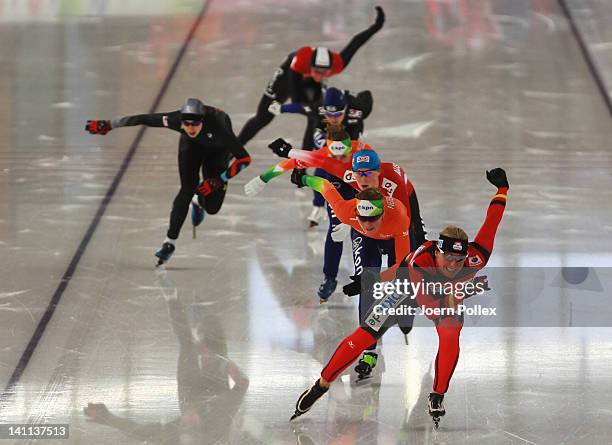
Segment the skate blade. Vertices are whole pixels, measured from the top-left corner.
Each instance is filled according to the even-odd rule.
[[[313,228],[318,226],[320,224],[318,223],[313,221],[309,221],[309,228]]]
[[[434,429],[438,430],[439,428],[440,417],[434,416],[432,416],[432,420],[434,428]]]
[[[355,385],[358,386],[362,386],[368,384],[366,383],[371,383],[372,377],[372,375],[364,377],[358,377],[356,381],[355,379]]]
[[[326,299],[320,298],[319,304],[320,302],[321,306],[322,304],[326,304],[328,301],[328,299]]]

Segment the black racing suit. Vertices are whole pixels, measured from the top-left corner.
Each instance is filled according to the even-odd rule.
[[[179,191],[174,200],[170,218],[170,223],[167,235],[169,239],[177,239],[189,209],[190,202],[200,182],[200,169],[203,179],[221,178],[225,181],[234,176],[250,162],[249,154],[234,134],[229,116],[221,110],[206,105],[202,129],[198,135],[194,138],[189,137],[182,128],[180,111],[129,116],[112,120],[111,124],[112,128],[127,126],[145,125],[151,127],[164,127],[179,132],[181,136],[179,142],[178,163],[181,186]],[[220,210],[226,193],[227,185],[204,197],[198,195],[198,200],[207,213],[215,214]],[[232,155],[236,159],[230,167],[229,163]]]

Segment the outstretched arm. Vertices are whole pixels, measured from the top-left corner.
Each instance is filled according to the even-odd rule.
[[[176,130],[180,129],[180,112],[176,111],[171,113],[165,113],[143,114],[123,117],[111,120],[112,129],[120,127],[143,125],[151,127],[168,127]]]
[[[92,134],[98,134],[102,135],[106,134],[113,129],[126,126],[132,126],[143,125],[151,127],[166,127],[179,132],[181,128],[180,115],[180,111],[173,111],[175,112],[163,113],[144,114],[127,116],[110,120],[87,120],[85,130]]]
[[[340,53],[343,63],[343,68],[346,68],[354,55],[360,47],[364,45],[371,37],[383,27],[385,19],[385,15],[382,7],[378,6],[376,8],[376,14],[377,14],[375,23],[365,30],[355,35],[347,45]]]
[[[474,240],[474,243],[481,247],[490,255],[493,248],[495,235],[504,213],[509,187],[505,172],[502,168],[497,168],[487,172],[487,178],[493,185],[497,187],[497,192],[490,202],[484,222]]]

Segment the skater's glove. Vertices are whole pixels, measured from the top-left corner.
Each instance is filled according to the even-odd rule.
[[[306,169],[300,168],[296,168],[292,170],[291,178],[291,182],[296,185],[299,189],[305,186],[303,182],[303,178],[306,174]]]
[[[361,276],[359,275],[354,275],[350,277],[352,281],[352,282],[344,286],[343,287],[343,293],[348,296],[352,296],[359,295],[361,292]]]
[[[276,115],[274,116],[281,114],[282,110],[281,109],[281,103],[278,102],[278,101],[274,101],[269,105],[268,110],[271,114]]]
[[[332,230],[331,235],[332,240],[336,242],[342,242],[347,238],[350,233],[351,229],[351,225],[341,223],[341,224],[336,225]]]
[[[268,146],[277,156],[285,158],[289,158],[289,151],[293,148],[291,144],[281,138],[279,138],[269,144]]]
[[[380,281],[380,274],[370,269],[364,269],[361,275],[354,275],[350,277],[354,282],[348,284],[343,287],[343,292],[348,296],[352,296],[360,294],[362,291],[366,291],[373,288],[374,284],[375,283]]]
[[[314,143],[316,148],[322,148],[326,143],[326,135],[324,131],[318,128],[317,128],[314,133],[313,138]]]
[[[256,195],[262,191],[265,187],[267,183],[262,180],[261,176],[257,176],[244,185],[244,191],[247,197],[252,197]]]
[[[489,182],[498,188],[504,187],[509,188],[509,184],[507,179],[506,172],[501,168],[495,168],[485,173]]]
[[[379,30],[382,28],[385,22],[385,14],[383,9],[380,5],[375,7],[376,11],[376,17],[374,25],[375,28]]]
[[[91,134],[95,134],[104,135],[111,131],[111,122],[108,120],[87,120],[85,128],[86,132],[87,131]]]
[[[199,194],[205,197],[222,188],[225,184],[225,182],[218,178],[210,178],[205,180],[198,186],[197,191]]]
[[[464,291],[465,296],[462,298],[468,298],[482,293],[485,291],[491,290],[488,283],[488,278],[485,274],[480,276],[475,277],[470,281],[475,285],[472,287],[470,287]]]

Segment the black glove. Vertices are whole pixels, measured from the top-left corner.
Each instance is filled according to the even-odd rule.
[[[506,172],[501,168],[495,168],[491,170],[486,172],[486,175],[489,182],[498,188],[505,187],[509,188],[509,184],[506,176]]]
[[[482,293],[482,291],[487,291],[491,290],[488,284],[488,278],[485,274],[480,276],[474,277],[471,281],[474,285],[473,291],[471,288],[469,292],[466,291],[464,298],[468,298]]]
[[[381,29],[383,27],[385,20],[385,14],[383,9],[380,5],[375,7],[376,11],[376,17],[374,25],[377,29]]]
[[[348,284],[343,286],[343,293],[348,296],[352,296],[359,295],[361,292],[361,275],[354,275],[350,277],[352,281],[352,282]]]
[[[293,148],[290,143],[281,138],[279,138],[274,141],[267,146],[278,156],[281,157],[288,158],[289,151]]]
[[[306,173],[306,169],[300,168],[294,168],[291,175],[291,182],[296,185],[299,189],[300,188],[304,187],[303,178]]]
[[[364,269],[361,275],[356,275],[349,277],[354,281],[344,286],[343,287],[343,292],[348,296],[352,296],[360,294],[364,290],[368,289],[373,288],[374,284],[375,283],[380,281],[380,274],[368,269]]]
[[[111,131],[111,122],[108,120],[87,120],[86,127],[85,125],[85,130],[91,134],[95,134],[104,135]]]

